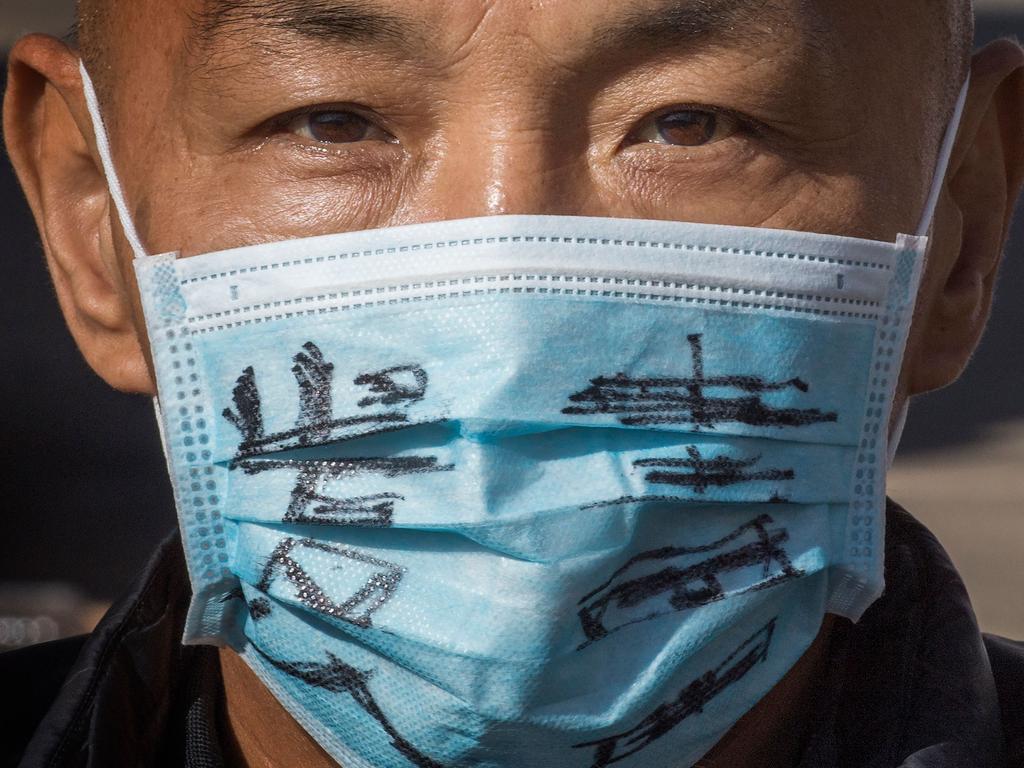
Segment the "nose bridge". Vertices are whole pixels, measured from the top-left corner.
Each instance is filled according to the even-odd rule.
[[[492,138],[480,145],[478,152],[467,152],[468,164],[480,169],[481,174],[463,166],[461,177],[474,180],[465,188],[471,197],[480,197],[479,204],[485,205],[487,214],[509,213],[552,212],[551,207],[566,203],[561,192],[561,179],[571,166],[571,159],[565,157],[562,164],[556,163],[554,146],[559,141],[548,129],[538,126],[524,126]]]
[[[586,195],[585,142],[580,139],[581,124],[559,126],[542,95],[530,93],[530,86],[518,83],[507,87],[524,90],[517,99],[474,98],[453,116],[447,132],[444,152],[439,154],[425,193],[435,198],[435,204],[448,218],[517,213],[576,213]]]

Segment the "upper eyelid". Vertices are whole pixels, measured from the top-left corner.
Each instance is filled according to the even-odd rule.
[[[353,104],[318,104],[296,109],[270,118],[266,124],[278,129],[286,127],[298,118],[309,116],[320,113],[345,113],[355,115],[383,130],[387,130],[381,124],[379,117],[371,111]]]
[[[767,130],[768,126],[761,121],[737,110],[710,105],[681,103],[656,110],[644,116],[637,124],[656,119],[679,112],[691,111],[696,112],[705,112],[732,120],[739,126],[758,131]]]

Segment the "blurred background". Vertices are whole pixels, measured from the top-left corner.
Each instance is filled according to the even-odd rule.
[[[77,353],[60,317],[32,220],[4,153],[0,148],[0,244],[4,262],[0,324],[0,448],[3,508],[0,518],[0,650],[91,630],[107,605],[129,586],[159,541],[174,527],[173,504],[150,401],[113,392],[90,371]],[[889,489],[889,494],[930,527],[950,552],[966,582],[984,630],[1024,639],[1024,299],[1024,217],[1018,216],[1004,266],[990,329],[969,371],[955,387],[915,400]],[[19,35],[33,30],[65,35],[73,20],[73,0],[0,0],[0,70],[6,71],[6,50]],[[977,44],[1003,36],[1024,37],[1024,0],[978,0]]]

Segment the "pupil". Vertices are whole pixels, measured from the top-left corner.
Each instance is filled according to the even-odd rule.
[[[668,114],[660,118],[658,122],[658,130],[662,138],[671,143],[683,146],[698,146],[707,143],[713,138],[718,120],[714,114],[706,112],[685,111]]]
[[[310,133],[318,141],[325,143],[344,143],[360,141],[365,137],[367,126],[365,119],[351,113],[331,112],[327,113],[317,113],[310,116]]]

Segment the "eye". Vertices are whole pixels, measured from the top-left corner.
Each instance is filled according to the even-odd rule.
[[[291,119],[287,125],[287,130],[301,137],[323,144],[344,144],[375,140],[396,143],[394,137],[364,117],[352,111],[334,110],[324,110],[300,114]]]
[[[739,128],[738,120],[726,114],[706,110],[690,109],[680,109],[662,113],[646,119],[630,136],[633,143],[657,143],[685,147],[697,147],[720,141],[734,134]]]

